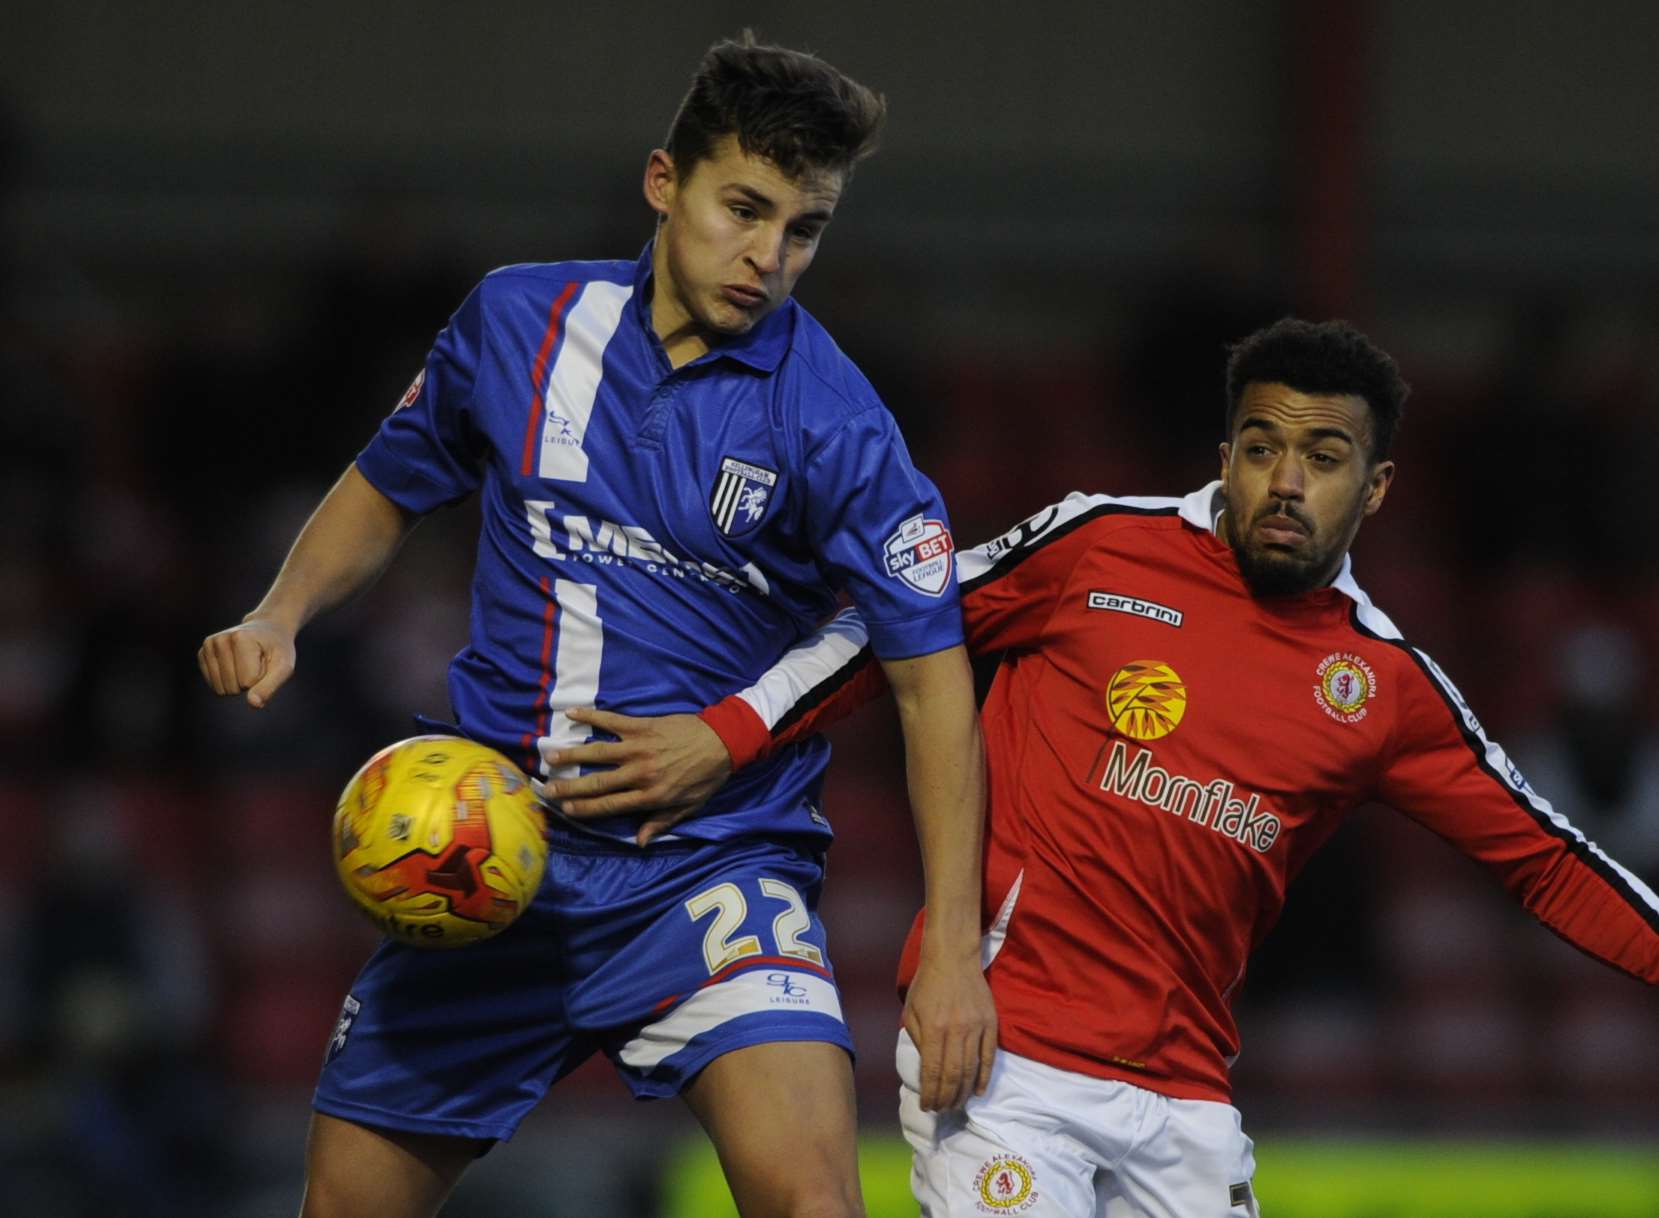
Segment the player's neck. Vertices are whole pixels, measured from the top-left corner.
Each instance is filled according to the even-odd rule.
[[[1214,516],[1212,522],[1212,531],[1217,538],[1232,548],[1233,544],[1231,536],[1229,513],[1223,506]]]
[[[712,348],[703,330],[689,319],[680,325],[665,332],[663,327],[656,325],[653,313],[653,325],[671,368],[677,369],[707,353]]]
[[[653,253],[653,269],[649,310],[652,327],[672,368],[677,369],[707,353],[711,346],[710,338],[705,328],[699,324],[677,290],[667,265],[666,247],[660,235]]]
[[[672,368],[677,369],[706,353],[711,346],[707,331],[700,325],[661,277],[654,280],[650,312],[652,327]]]

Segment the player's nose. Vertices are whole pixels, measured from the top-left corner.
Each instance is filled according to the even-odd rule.
[[[748,259],[758,273],[764,276],[775,273],[782,264],[783,235],[781,230],[774,231],[762,225],[757,232],[748,252]]]
[[[1302,499],[1304,489],[1303,472],[1300,464],[1291,454],[1286,453],[1276,461],[1271,472],[1269,488],[1271,494],[1280,499]]]

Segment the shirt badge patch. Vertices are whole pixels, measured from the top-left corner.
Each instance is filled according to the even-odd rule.
[[[348,994],[345,998],[333,1033],[329,1041],[325,1055],[325,1064],[332,1061],[345,1047],[350,1030],[361,1008],[359,1000]]]
[[[420,394],[424,384],[425,370],[424,366],[417,374],[394,408],[394,413],[410,406],[416,401]]]
[[[1108,683],[1105,698],[1113,729],[1131,739],[1146,741],[1158,739],[1174,731],[1184,716],[1188,701],[1187,689],[1182,678],[1168,665],[1159,661],[1143,660],[1129,663],[1118,670]]]
[[[723,459],[709,502],[710,511],[720,532],[729,537],[740,537],[752,531],[765,516],[778,480],[778,474],[774,471],[728,456]]]
[[[900,579],[917,591],[931,597],[940,597],[949,585],[953,567],[954,540],[945,523],[919,514],[908,519],[884,543],[885,568],[888,576]]]
[[[1018,1214],[1030,1209],[1041,1196],[1035,1186],[1035,1171],[1025,1159],[1016,1155],[1000,1155],[985,1161],[980,1167],[974,1181],[975,1206],[981,1213]]]
[[[1316,668],[1316,681],[1313,688],[1316,701],[1325,712],[1340,723],[1357,723],[1368,715],[1368,703],[1376,694],[1377,684],[1374,672],[1368,663],[1359,656],[1344,652],[1334,652],[1323,659]]]

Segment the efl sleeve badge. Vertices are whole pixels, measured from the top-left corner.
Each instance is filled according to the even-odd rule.
[[[949,585],[952,572],[954,541],[944,522],[919,515],[907,519],[884,543],[885,568],[888,575],[900,579],[917,591],[931,597],[940,597]]]

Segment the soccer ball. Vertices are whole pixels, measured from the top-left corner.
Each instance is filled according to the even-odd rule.
[[[389,937],[421,947],[459,947],[493,936],[511,924],[529,905],[541,881],[547,855],[545,815],[525,775],[503,755],[482,744],[454,736],[424,735],[393,743],[372,756],[344,788],[334,815],[332,833],[336,870],[351,900]]]

